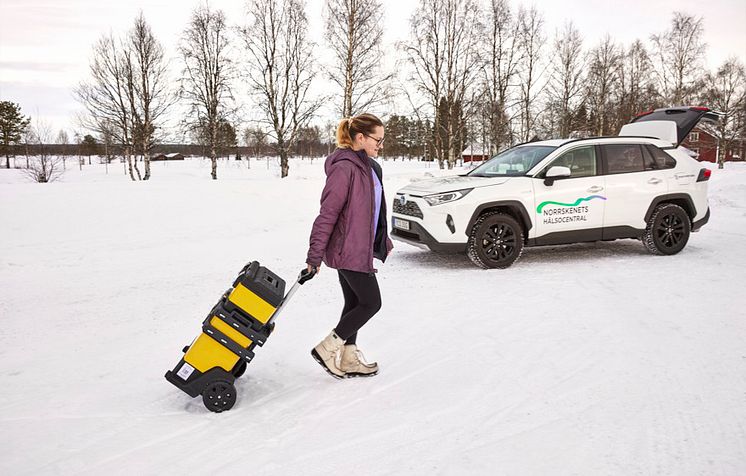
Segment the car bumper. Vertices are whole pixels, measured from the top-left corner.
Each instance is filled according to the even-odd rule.
[[[465,252],[466,248],[466,243],[443,243],[439,242],[422,227],[419,223],[409,220],[411,230],[407,231],[392,226],[391,237],[396,240],[415,246],[422,248],[428,248],[434,251],[456,253]]]
[[[699,231],[699,229],[703,226],[709,221],[710,215],[710,209],[708,206],[705,216],[701,219],[697,221],[693,222],[691,231],[694,232]]]

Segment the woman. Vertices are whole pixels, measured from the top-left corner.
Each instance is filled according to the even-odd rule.
[[[384,128],[380,119],[369,113],[341,120],[338,126],[336,137],[338,147],[325,161],[326,182],[321,198],[320,212],[313,225],[307,259],[308,271],[318,271],[322,261],[331,268],[337,268],[345,302],[340,321],[329,335],[311,351],[312,356],[331,375],[336,378],[371,376],[378,374],[378,363],[366,363],[356,345],[357,331],[381,308],[381,298],[373,264],[373,257],[384,262],[394,246],[388,236],[385,199],[382,183],[382,169],[374,159],[383,146]]]

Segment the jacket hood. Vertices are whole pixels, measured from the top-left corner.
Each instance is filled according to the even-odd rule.
[[[364,150],[356,151],[345,148],[337,148],[329,157],[325,164],[325,170],[328,175],[330,166],[346,160],[351,162],[367,173],[367,169],[369,166],[369,159],[366,152]]]

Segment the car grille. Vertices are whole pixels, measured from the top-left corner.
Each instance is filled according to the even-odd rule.
[[[393,208],[393,212],[398,214],[410,216],[419,218],[423,218],[422,212],[416,202],[411,201],[407,201],[405,205],[401,205],[398,199],[394,201]]]

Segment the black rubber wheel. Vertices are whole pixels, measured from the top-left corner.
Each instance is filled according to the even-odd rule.
[[[236,400],[236,390],[233,384],[226,381],[219,380],[209,383],[202,392],[204,406],[210,411],[218,413],[229,410],[232,408]]]
[[[232,372],[235,377],[236,378],[240,378],[245,372],[247,368],[247,363],[245,360],[241,359],[236,365],[232,371]]]
[[[468,241],[467,254],[473,263],[485,269],[494,268],[506,268],[512,265],[521,255],[524,242],[522,226],[512,217],[501,212],[493,212],[481,216],[474,225]]]
[[[661,255],[672,255],[681,251],[685,246],[689,239],[691,228],[691,222],[689,217],[683,208],[675,204],[668,203],[657,206],[647,223],[642,239],[647,250],[654,254]]]

